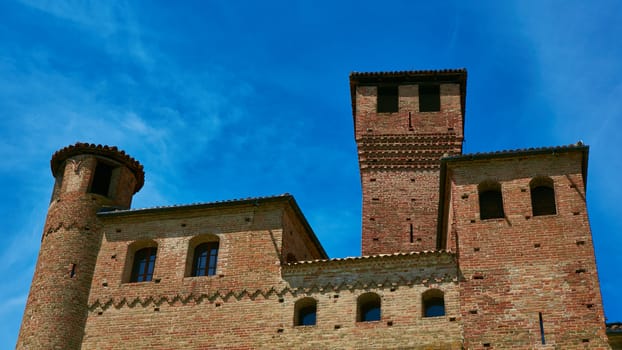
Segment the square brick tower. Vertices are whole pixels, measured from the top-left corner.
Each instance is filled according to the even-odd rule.
[[[446,156],[462,154],[467,70],[457,70],[385,72],[377,73],[351,73],[350,80],[356,140],[358,150],[363,197],[362,220],[362,255],[430,250],[440,248],[437,236],[440,158]]]

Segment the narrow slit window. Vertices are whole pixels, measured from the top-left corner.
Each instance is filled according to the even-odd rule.
[[[546,344],[545,337],[543,319],[542,312],[539,312],[539,321],[541,336],[541,342],[543,345]]]
[[[429,112],[440,111],[440,85],[419,85],[418,89],[419,93],[419,112]]]
[[[399,108],[398,103],[398,86],[378,86],[377,91],[377,113],[391,113],[398,112]]]
[[[108,196],[112,177],[112,173],[115,167],[104,163],[98,162],[96,166],[91,186],[90,192],[93,193],[105,196]]]

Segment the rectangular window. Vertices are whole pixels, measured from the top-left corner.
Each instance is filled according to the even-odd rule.
[[[378,86],[377,91],[377,113],[391,113],[398,112],[398,86]]]
[[[110,165],[103,163],[98,162],[96,166],[91,186],[90,194],[91,193],[99,194],[107,197],[109,192],[112,174],[114,168]]]
[[[440,111],[440,85],[419,85],[418,89],[419,95],[419,112],[427,112]]]

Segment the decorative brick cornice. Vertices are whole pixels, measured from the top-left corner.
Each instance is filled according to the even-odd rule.
[[[302,295],[307,295],[348,291],[352,292],[388,289],[396,290],[402,287],[412,287],[418,285],[428,287],[434,284],[445,283],[459,283],[459,278],[451,274],[439,274],[420,278],[406,278],[369,280],[335,284],[330,283],[320,284],[314,284],[298,287],[287,286],[279,288],[275,287],[251,290],[247,289],[224,291],[216,291],[204,293],[195,293],[163,295],[151,295],[143,296],[98,298],[91,302],[88,307],[90,312],[104,311],[112,307],[117,309],[139,307],[158,306],[163,304],[176,305],[185,305],[191,303],[215,302],[219,301],[226,302],[248,298],[252,300],[259,298],[268,299],[272,297],[282,297],[288,295],[295,297]]]
[[[459,155],[461,151],[462,139],[454,134],[414,134],[412,135],[367,135],[358,139],[358,150],[361,169],[371,168],[376,169],[405,168],[428,169],[440,169],[441,162],[440,161],[443,157]]]

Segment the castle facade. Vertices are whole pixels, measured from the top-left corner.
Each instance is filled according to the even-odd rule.
[[[291,194],[217,202],[131,210],[132,197],[144,184],[144,171],[140,163],[115,147],[78,143],[55,152],[50,163],[55,183],[36,268],[17,345],[18,349],[588,349],[609,349],[586,203],[588,147],[580,143],[566,146],[472,154],[462,154],[467,71],[459,70],[352,73],[350,79],[353,115],[363,193],[362,228],[362,257],[329,258]]]

